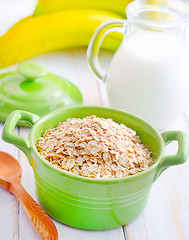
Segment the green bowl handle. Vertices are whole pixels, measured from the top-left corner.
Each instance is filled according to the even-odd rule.
[[[186,133],[185,132],[177,131],[168,131],[161,134],[161,135],[164,141],[165,145],[167,145],[172,142],[175,141],[179,142],[178,143],[178,150],[176,154],[174,155],[169,155],[164,157],[161,161],[158,166],[158,170],[156,180],[160,175],[161,173],[169,167],[172,166],[180,164],[182,164],[188,159],[189,153],[189,139]]]
[[[12,112],[7,119],[5,123],[2,135],[2,138],[3,140],[16,146],[25,153],[29,160],[30,163],[30,144],[29,140],[25,138],[14,134],[14,129],[18,122],[19,121],[23,121],[27,123],[28,125],[32,126],[40,117],[34,114],[27,112],[18,110],[13,112]]]

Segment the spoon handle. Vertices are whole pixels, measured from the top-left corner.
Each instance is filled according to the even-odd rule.
[[[58,233],[56,228],[52,220],[51,219],[45,212],[36,202],[26,191],[22,186],[20,183],[14,183],[13,186],[12,192],[16,195],[25,211],[34,227],[36,229],[40,236],[42,240],[58,240]]]

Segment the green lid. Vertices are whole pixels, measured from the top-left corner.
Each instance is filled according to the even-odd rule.
[[[82,105],[82,95],[78,88],[74,84],[67,80],[61,77],[47,72],[46,68],[42,65],[38,63],[32,62],[22,62],[18,68],[18,72],[11,72],[4,74],[0,74],[0,121],[5,121],[8,116],[12,111],[17,110],[23,110],[31,112],[40,116],[42,116],[48,113],[57,109],[69,106],[78,105]]]

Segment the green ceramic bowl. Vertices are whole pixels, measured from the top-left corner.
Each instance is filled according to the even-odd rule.
[[[143,210],[147,202],[152,185],[162,172],[170,166],[183,163],[187,160],[188,156],[189,143],[187,135],[183,132],[177,131],[164,132],[163,134],[158,133],[151,125],[139,118],[124,112],[109,108],[99,107],[75,107],[55,111],[41,118],[28,112],[20,111],[16,111],[11,114],[6,121],[2,137],[7,142],[14,144],[26,154],[35,174],[37,194],[41,205],[47,213],[57,220],[68,225],[80,228],[89,229],[110,229],[130,222],[139,216]],[[39,155],[35,146],[39,137],[43,135],[45,130],[56,127],[59,122],[62,122],[71,117],[82,118],[93,114],[105,118],[112,118],[115,122],[124,124],[136,131],[144,144],[148,145],[152,154],[155,163],[148,169],[135,175],[123,178],[111,179],[94,179],[77,176],[57,168],[46,161]],[[19,120],[27,122],[32,126],[29,139],[14,134],[14,128]],[[164,156],[164,151],[165,145],[173,141],[178,141],[178,150],[176,154],[172,156]]]

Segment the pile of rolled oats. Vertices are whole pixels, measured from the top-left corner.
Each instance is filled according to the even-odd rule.
[[[115,178],[133,175],[146,169],[151,166],[154,162],[151,157],[151,153],[148,148],[142,144],[140,139],[136,132],[122,124],[117,124],[111,119],[103,119],[93,115],[82,119],[75,119],[77,118],[68,119],[64,122],[59,124],[56,128],[47,130],[43,137],[39,138],[37,145],[37,148],[42,157],[54,165],[55,165],[61,169],[80,176],[92,178]]]

